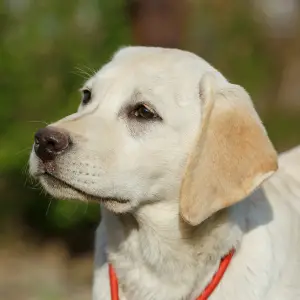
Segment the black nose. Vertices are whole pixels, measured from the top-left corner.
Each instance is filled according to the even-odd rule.
[[[65,132],[53,127],[47,127],[40,129],[36,132],[35,137],[34,149],[37,156],[43,161],[50,161],[54,159],[57,155],[61,153],[68,148],[70,144],[70,140],[69,135]]]

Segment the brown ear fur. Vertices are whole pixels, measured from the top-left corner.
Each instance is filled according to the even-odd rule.
[[[228,87],[218,91],[215,86],[213,78],[209,75],[201,81],[202,88],[201,95],[203,113],[202,118],[202,125],[197,142],[189,160],[181,187],[180,204],[180,211],[183,219],[192,225],[197,225],[216,212],[242,200],[247,196],[277,169],[277,154],[272,145],[257,114],[247,93],[239,86],[228,84]]]

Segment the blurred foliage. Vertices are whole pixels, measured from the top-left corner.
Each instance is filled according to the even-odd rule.
[[[110,57],[113,51],[121,45],[129,43],[129,27],[124,15],[122,3],[118,1],[103,0],[99,1],[93,0],[89,1],[79,0],[66,1],[0,0],[0,72],[1,84],[0,91],[1,95],[0,124],[0,190],[2,194],[0,214],[2,222],[10,218],[21,220],[42,232],[57,234],[88,223],[95,224],[99,219],[99,209],[97,205],[53,200],[41,193],[27,177],[27,163],[33,139],[34,132],[40,127],[75,111],[80,100],[78,89],[86,79]]]
[[[282,151],[300,143],[300,111],[291,106],[283,108],[278,97],[279,89],[285,68],[284,62],[286,53],[277,50],[283,48],[286,44],[294,46],[298,54],[295,59],[300,58],[300,34],[293,39],[292,43],[287,39],[278,40],[270,39],[267,32],[262,29],[261,25],[256,20],[256,16],[250,1],[242,1],[230,0],[226,1],[212,0],[194,1],[187,38],[187,47],[202,56],[223,73],[230,81],[241,85],[249,92],[278,151]],[[300,103],[300,94],[298,99]]]
[[[242,1],[235,1],[231,4],[225,1],[213,1],[205,0],[197,2],[196,8],[193,13],[197,16],[193,17],[189,36],[190,46],[192,48],[205,58],[234,82],[237,82],[250,91],[252,95],[258,93],[261,88],[266,82],[270,73],[272,73],[272,63],[264,45],[264,39],[258,26],[253,20],[253,16],[249,11],[249,4]]]
[[[70,1],[50,0],[0,0],[0,99],[1,103],[0,116],[0,189],[1,195],[0,210],[1,222],[17,222],[36,229],[44,236],[64,236],[71,244],[77,240],[87,238],[87,244],[93,238],[85,236],[86,230],[95,227],[99,219],[99,205],[53,200],[41,193],[27,177],[27,163],[32,143],[33,133],[39,128],[76,110],[80,100],[78,90],[84,80],[110,58],[113,52],[121,46],[131,43],[130,23],[124,10],[124,1],[118,0],[74,0]],[[267,46],[267,40],[253,18],[245,1],[195,1],[190,15],[185,48],[200,54],[233,81],[244,86],[250,92],[262,114],[270,134],[278,148],[284,148],[300,141],[299,134],[300,122],[299,113],[281,112],[272,101],[272,91],[276,82],[277,65]]]

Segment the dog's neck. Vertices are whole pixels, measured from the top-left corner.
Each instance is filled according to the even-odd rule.
[[[105,210],[103,216],[107,232],[108,243],[107,247],[109,259],[113,264],[117,272],[120,284],[126,289],[125,294],[130,295],[129,299],[136,299],[132,296],[138,291],[131,291],[131,286],[136,287],[143,282],[150,282],[160,294],[153,298],[158,299],[169,299],[169,295],[164,295],[162,286],[169,286],[166,290],[170,291],[170,286],[174,289],[176,297],[171,299],[177,299],[177,294],[186,297],[193,291],[201,291],[210,280],[217,268],[221,258],[233,247],[238,245],[241,235],[240,229],[232,219],[235,215],[228,209],[215,214],[198,226],[193,227],[185,223],[180,217],[177,202],[162,202],[141,207],[134,214],[115,215]],[[148,299],[146,295],[139,293],[140,299]],[[140,276],[146,276],[145,280],[140,280]],[[127,274],[133,273],[132,278]],[[179,286],[179,282],[185,283]],[[146,286],[140,288],[145,290]]]

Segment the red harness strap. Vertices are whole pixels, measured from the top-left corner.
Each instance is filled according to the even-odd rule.
[[[199,297],[195,300],[207,300],[213,292],[221,280],[227,269],[230,263],[235,252],[235,249],[232,249],[228,254],[223,257],[220,263],[218,271],[216,272],[211,281],[206,287]],[[111,300],[119,300],[118,281],[114,270],[111,264],[109,264],[109,274],[110,284],[111,296]]]

